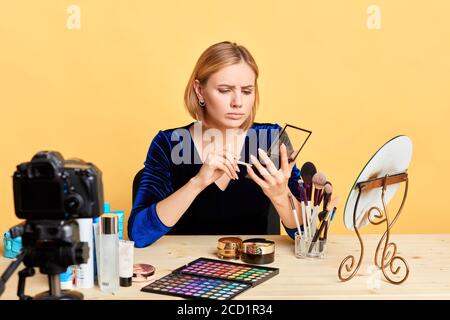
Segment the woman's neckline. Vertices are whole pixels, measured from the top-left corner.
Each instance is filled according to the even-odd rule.
[[[197,122],[191,122],[191,123],[187,125],[187,128],[189,133],[189,137],[194,148],[194,151],[198,158],[201,162],[203,165],[203,160],[198,149],[191,131],[191,127]],[[250,129],[253,129],[254,125],[254,123],[253,123],[250,128],[246,130],[245,135],[243,139],[242,145],[240,146],[240,150],[239,154],[241,159],[243,159],[244,156],[245,158],[245,154],[242,153],[245,152],[245,143],[248,137],[248,133]]]
[[[203,164],[203,160],[198,150],[193,136],[191,132],[191,127],[197,122],[192,122],[187,126],[188,132],[189,130],[189,135],[194,152],[194,159],[198,158],[200,160],[201,164]],[[245,135],[243,139],[243,141],[240,147],[240,158],[246,157],[244,153],[243,155],[243,151],[245,154],[245,145],[248,135],[249,129],[254,127],[254,123],[250,128],[246,130]],[[223,192],[226,191],[231,181],[231,179],[227,176],[226,176],[228,179],[225,178],[226,181],[224,186],[223,187],[219,186],[218,181],[213,182],[219,190]],[[219,180],[221,179],[223,178],[219,178]]]

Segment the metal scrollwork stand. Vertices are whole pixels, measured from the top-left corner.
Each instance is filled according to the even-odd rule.
[[[407,196],[408,188],[408,174],[406,172],[398,174],[392,175],[387,175],[383,177],[360,182],[356,184],[355,189],[358,189],[358,194],[354,209],[353,218],[353,226],[360,243],[361,250],[358,262],[355,265],[355,257],[352,255],[347,256],[341,263],[338,273],[340,281],[348,281],[354,277],[361,265],[364,253],[364,245],[356,223],[356,218],[358,203],[362,192],[378,188],[382,188],[381,200],[383,205],[383,210],[376,206],[370,208],[367,213],[369,222],[374,225],[378,225],[386,223],[386,229],[377,246],[374,258],[375,265],[381,270],[386,280],[393,284],[401,284],[408,278],[409,272],[409,267],[405,259],[397,255],[397,248],[396,244],[390,241],[390,230],[398,218],[403,208]],[[388,185],[396,184],[405,182],[405,188],[402,202],[393,220],[391,222],[385,202],[385,192]],[[405,270],[405,274],[399,280],[395,280],[393,277],[398,275],[404,266]],[[397,261],[402,263],[395,268],[394,263]],[[344,269],[348,274],[343,276]],[[371,212],[377,211],[372,217]]]

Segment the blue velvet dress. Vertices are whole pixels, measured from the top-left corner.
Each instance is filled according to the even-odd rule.
[[[128,234],[130,239],[134,241],[136,247],[144,247],[151,244],[166,234],[193,234],[204,235],[208,234],[229,235],[250,235],[267,234],[269,206],[271,202],[258,185],[251,178],[245,178],[247,171],[245,166],[239,166],[238,180],[231,180],[223,192],[214,182],[205,188],[195,199],[176,224],[172,227],[168,227],[161,222],[156,211],[156,204],[170,195],[184,185],[199,172],[202,164],[191,135],[186,133],[193,122],[183,127],[164,130],[157,133],[150,145],[146,159],[143,173],[128,223]],[[253,123],[252,128],[257,138],[258,146],[266,151],[271,144],[272,135],[264,134],[270,130],[282,130],[278,124],[261,123]],[[299,169],[294,165],[288,184],[293,195],[299,200],[298,181],[300,174]],[[249,157],[251,153],[258,158],[257,150],[249,145],[249,133],[247,133],[240,160],[250,163]],[[286,232],[293,239],[296,230],[285,227]],[[173,161],[173,154],[177,154],[178,158],[189,159],[191,161]]]

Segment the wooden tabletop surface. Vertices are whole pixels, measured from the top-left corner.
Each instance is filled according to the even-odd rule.
[[[352,254],[359,258],[360,247],[356,236],[331,235],[328,240],[327,252],[325,259],[297,259],[294,255],[294,241],[287,236],[261,236],[275,241],[275,261],[267,266],[279,268],[279,274],[263,283],[250,289],[235,297],[235,300],[246,299],[264,300],[269,299],[420,299],[450,299],[450,234],[420,234],[398,235],[393,234],[390,239],[397,244],[399,255],[406,259],[410,269],[409,278],[401,285],[390,284],[382,277],[379,288],[375,289],[368,283],[374,278],[370,274],[374,252],[380,238],[380,235],[363,235],[365,250],[362,265],[354,278],[346,282],[341,282],[338,277],[338,269],[341,262],[347,255]],[[147,263],[156,267],[155,279],[165,276],[177,268],[200,257],[217,258],[216,253],[217,241],[221,236],[165,236],[149,247],[135,250],[135,263]],[[182,299],[182,298],[143,292],[139,291],[143,285],[134,284],[130,287],[121,287],[117,293],[111,294],[101,292],[98,286],[90,289],[75,289],[83,293],[85,299]],[[32,296],[48,289],[47,276],[42,274],[36,269],[36,276],[27,279],[25,293]],[[2,299],[17,299],[18,271],[22,269],[23,264],[8,281]],[[2,274],[11,261],[1,255],[0,260],[0,271]],[[256,236],[241,236],[242,240]]]

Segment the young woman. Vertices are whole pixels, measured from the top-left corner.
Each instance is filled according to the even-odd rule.
[[[185,90],[185,102],[188,112],[196,121],[182,127],[159,131],[151,143],[145,163],[145,168],[128,222],[128,234],[138,248],[148,246],[165,234],[217,234],[224,235],[253,234],[267,234],[269,206],[273,204],[288,234],[294,239],[296,224],[291,210],[288,194],[294,195],[294,199],[299,199],[298,184],[300,173],[294,162],[288,165],[286,146],[280,145],[280,165],[274,164],[265,152],[281,129],[280,125],[254,122],[258,100],[258,68],[252,56],[245,47],[229,42],[221,42],[211,46],[200,56]],[[301,212],[299,202],[294,200],[297,212]],[[253,164],[253,168],[241,162]]]

